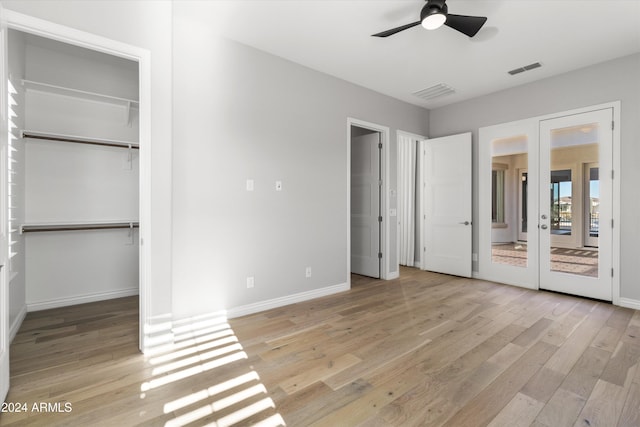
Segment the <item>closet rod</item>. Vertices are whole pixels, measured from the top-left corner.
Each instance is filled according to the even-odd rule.
[[[60,135],[34,133],[29,131],[23,131],[22,138],[26,138],[73,143],[94,145],[124,148],[139,149],[139,145],[137,144],[123,142],[92,140],[78,138]]]
[[[26,225],[21,225],[20,233],[33,232],[68,231],[91,230],[118,229],[122,229],[139,228],[139,221],[133,222],[109,223],[100,223],[68,224]]]

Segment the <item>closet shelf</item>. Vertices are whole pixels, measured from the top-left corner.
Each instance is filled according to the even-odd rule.
[[[35,139],[60,142],[95,145],[124,148],[139,149],[139,144],[125,141],[113,140],[97,138],[91,138],[68,135],[49,133],[36,131],[24,130],[22,132],[22,138]]]
[[[22,81],[25,90],[36,90],[53,94],[69,96],[89,100],[109,103],[131,108],[136,108],[140,105],[137,100],[119,97],[93,92],[76,89],[47,83],[24,79]]]
[[[50,223],[28,224],[24,224],[20,226],[20,233],[33,232],[67,231],[97,230],[114,229],[130,229],[139,227],[139,221],[129,221],[127,222],[93,222],[71,223]]]

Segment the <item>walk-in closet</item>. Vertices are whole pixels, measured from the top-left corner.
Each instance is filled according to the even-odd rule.
[[[139,248],[138,244],[139,176],[138,63],[129,60],[14,30],[9,30],[8,53],[10,121],[8,158],[9,166],[8,188],[9,208],[9,263],[8,267],[11,333],[15,333],[26,312],[135,295],[139,289]]]

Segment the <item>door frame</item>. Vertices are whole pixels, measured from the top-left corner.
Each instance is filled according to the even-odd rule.
[[[149,50],[97,35],[16,12],[3,8],[4,25],[8,28],[115,56],[134,61],[138,63],[139,75],[139,150],[140,160],[139,193],[139,343],[139,349],[144,353],[146,346],[145,325],[150,324],[151,310],[151,291],[150,287],[151,245],[150,233],[151,199],[151,58]]]
[[[530,135],[537,148],[540,136],[539,131],[539,123],[544,120],[585,113],[592,111],[611,108],[613,112],[612,167],[614,175],[612,193],[612,218],[615,225],[612,230],[612,245],[611,254],[614,273],[612,279],[612,303],[620,306],[620,239],[621,231],[619,226],[621,209],[620,196],[621,192],[620,173],[621,158],[620,153],[621,101],[613,101],[529,118],[522,120],[484,127],[479,129],[478,167],[479,178],[478,182],[479,194],[479,235],[478,248],[479,256],[478,271],[474,273],[474,277],[485,280],[490,280],[533,289],[539,289],[539,280],[529,284],[522,280],[523,275],[513,276],[513,272],[506,271],[508,266],[492,265],[490,252],[486,248],[491,248],[491,228],[486,226],[488,215],[490,224],[490,210],[487,215],[487,195],[490,201],[490,182],[487,190],[487,179],[482,179],[483,174],[486,175],[487,163],[490,168],[490,141],[496,138],[492,136],[501,134],[505,136],[521,134]],[[530,214],[528,228],[538,227],[538,215],[536,214],[536,223],[531,222],[533,218]],[[539,189],[536,188],[536,194],[534,200],[538,200]],[[529,155],[537,155],[535,150],[530,150]],[[528,257],[539,256],[530,252]],[[516,280],[507,280],[512,276]],[[540,261],[536,259],[536,267]],[[522,270],[517,267],[511,267],[517,269]]]
[[[351,202],[351,130],[352,126],[368,129],[380,133],[380,139],[382,143],[381,162],[382,189],[380,203],[380,213],[382,217],[382,224],[380,248],[382,255],[380,273],[381,279],[388,280],[399,277],[399,269],[396,264],[395,270],[390,270],[390,228],[388,210],[388,197],[390,189],[389,146],[390,127],[358,119],[347,117],[347,160],[346,167],[347,171],[346,178],[347,211],[346,250],[347,282],[350,289],[351,285]]]

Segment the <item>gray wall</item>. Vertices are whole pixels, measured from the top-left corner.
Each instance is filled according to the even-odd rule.
[[[621,297],[640,300],[640,287],[637,279],[640,275],[640,264],[638,258],[637,243],[640,239],[640,226],[637,218],[640,210],[640,193],[637,188],[640,177],[640,53],[621,58],[460,103],[431,110],[429,120],[430,138],[469,131],[473,131],[474,198],[474,222],[478,217],[478,181],[477,177],[478,129],[481,127],[563,111],[617,100],[621,101],[621,170],[619,176],[621,183],[621,217],[620,226],[622,230],[621,243]],[[474,231],[474,253],[478,251],[478,232],[476,227]]]
[[[307,291],[347,283],[347,118],[352,117],[390,127],[391,186],[395,189],[396,176],[395,133],[396,128],[427,135],[428,111],[421,109],[243,45],[216,37],[205,2],[186,4],[177,1],[174,5],[174,40],[173,101],[174,108],[173,195],[173,314],[178,318],[217,309],[236,307]],[[246,192],[244,184],[248,178],[255,180],[255,192]],[[255,276],[255,288],[246,289],[246,276]],[[275,192],[275,180],[283,180],[283,192]],[[305,279],[305,266],[312,266],[313,277]],[[391,246],[396,260],[395,236]]]

